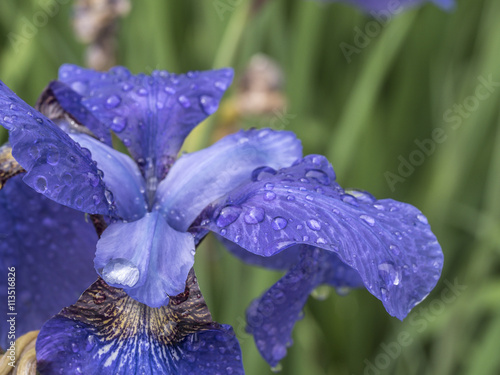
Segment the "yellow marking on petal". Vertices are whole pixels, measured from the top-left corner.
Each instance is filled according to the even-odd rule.
[[[10,145],[6,144],[0,147],[0,190],[2,189],[6,181],[10,178],[25,171],[17,162],[12,155],[12,149]]]

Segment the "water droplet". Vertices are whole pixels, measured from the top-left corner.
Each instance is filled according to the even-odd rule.
[[[360,219],[367,223],[370,226],[374,226],[375,222],[375,221],[371,216],[365,215],[360,215]]]
[[[54,147],[50,147],[47,153],[47,163],[54,166],[58,164],[60,159],[60,152]]]
[[[100,180],[99,176],[90,172],[89,171],[87,175],[89,183],[92,187],[97,187],[100,181]]]
[[[342,201],[344,202],[352,205],[358,207],[359,205],[356,199],[352,195],[348,194],[343,194],[341,197]]]
[[[424,215],[420,214],[419,215],[418,213],[417,218],[420,222],[424,224],[428,224],[428,220],[427,219]]]
[[[266,183],[264,187],[266,190],[270,190],[274,189],[274,184],[272,183]]]
[[[381,297],[383,301],[387,301],[388,298],[387,293],[387,289],[386,289],[382,287],[381,289],[380,287]]]
[[[318,221],[314,219],[311,219],[306,222],[306,223],[309,228],[315,231],[319,231],[321,229],[321,225]]]
[[[315,180],[321,184],[326,186],[330,184],[331,182],[330,178],[324,171],[316,169],[311,169],[306,172],[305,177]]]
[[[73,352],[76,353],[80,352],[79,351],[78,345],[74,342],[72,344],[71,342],[71,347]]]
[[[260,167],[255,169],[252,173],[251,177],[252,181],[259,181],[263,179],[272,175],[274,175],[278,172],[272,168],[265,166],[264,167]]]
[[[264,200],[267,201],[271,201],[275,199],[276,198],[276,194],[274,192],[270,191],[269,191],[264,194]]]
[[[400,272],[397,270],[392,262],[383,262],[378,265],[379,275],[384,281],[386,285],[399,285],[400,281]]]
[[[70,185],[71,185],[73,179],[72,175],[68,172],[64,172],[61,177],[64,184],[69,186]]]
[[[378,204],[375,204],[372,206],[378,210],[384,211],[385,209],[386,208],[382,205]]]
[[[93,198],[93,203],[96,207],[97,206],[101,203],[101,200],[98,195],[93,195],[92,200]]]
[[[321,244],[319,245],[324,244],[322,245],[327,244],[327,242],[324,238],[320,237],[318,237],[317,241],[316,239],[316,244]]]
[[[226,83],[221,81],[216,81],[214,84],[214,86],[218,89],[222,91],[225,91],[227,88],[228,87]]]
[[[176,90],[173,88],[169,86],[165,86],[164,91],[167,92],[167,93],[172,95],[176,93]]]
[[[138,95],[142,96],[146,96],[148,95],[148,91],[144,88],[141,88],[137,91]]]
[[[227,367],[226,368],[226,373],[229,375],[233,374],[234,372],[233,368],[229,366]]]
[[[128,83],[124,83],[122,86],[122,90],[125,92],[127,92],[133,89],[134,86],[132,84]]]
[[[34,145],[29,148],[28,152],[30,156],[33,160],[37,160],[40,156],[40,154],[38,146]]]
[[[312,195],[306,195],[305,199],[309,201],[313,201],[314,199]]]
[[[295,196],[292,195],[288,195],[287,198],[288,201],[295,201]]]
[[[121,98],[117,95],[111,95],[106,101],[106,108],[111,109],[116,108],[121,102]]]
[[[224,236],[226,235],[227,231],[226,229],[221,229],[220,232],[221,235]]]
[[[257,224],[263,221],[265,217],[265,210],[259,207],[253,207],[245,213],[244,220],[247,224]]]
[[[210,96],[206,95],[202,95],[200,98],[200,104],[203,110],[207,115],[211,115],[212,114],[216,111],[218,107],[218,103],[215,99]]]
[[[9,116],[4,116],[3,121],[6,123],[12,124],[13,122],[12,118]]]
[[[327,299],[330,294],[331,290],[331,287],[326,285],[321,285],[313,290],[311,294],[312,297],[318,300],[322,301]]]
[[[112,205],[114,201],[114,197],[112,192],[111,191],[106,189],[104,192],[106,200],[109,205]]]
[[[120,133],[118,132],[122,132],[125,128],[127,124],[127,120],[125,118],[120,116],[113,117],[111,129],[115,132]]]
[[[282,371],[283,367],[281,363],[278,363],[277,365],[271,368],[271,371],[274,373],[278,373]],[[286,351],[285,349],[285,353],[286,355]]]
[[[47,179],[43,176],[38,176],[35,183],[35,188],[38,192],[43,193],[47,190]]]
[[[85,349],[86,351],[90,351],[94,348],[95,344],[95,337],[93,335],[89,335],[87,338],[87,343]]]
[[[189,100],[186,96],[182,95],[181,94],[178,98],[178,102],[185,108],[189,108],[191,105],[190,101]]]
[[[278,216],[279,217],[275,217],[272,222],[271,225],[274,230],[282,230],[286,227],[288,223],[286,219],[282,217]]]
[[[395,255],[399,255],[400,253],[400,251],[398,247],[394,245],[390,245],[389,248]]]
[[[117,284],[129,287],[132,287],[137,284],[140,274],[139,270],[133,263],[126,259],[123,258],[111,259],[102,270],[102,276],[108,284]]]
[[[237,220],[242,210],[240,207],[234,206],[225,206],[221,211],[219,215],[216,220],[216,225],[221,228],[227,226],[231,224]]]

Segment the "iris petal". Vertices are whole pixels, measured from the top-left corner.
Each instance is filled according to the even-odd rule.
[[[100,280],[93,284],[82,296],[76,304],[64,309],[44,325],[37,339],[37,351],[38,369],[42,375],[55,373],[76,374],[126,375],[131,374],[174,374],[178,375],[199,374],[243,374],[239,345],[230,326],[220,325],[212,321],[210,314],[196,282],[195,273],[191,272],[186,284],[186,290],[180,298],[170,300],[169,304],[160,308],[150,308],[131,299],[122,290],[110,287]]]
[[[174,296],[184,291],[185,280],[194,262],[194,240],[191,234],[178,232],[171,228],[157,212],[147,214],[138,221],[127,223],[119,222],[110,224],[103,233],[97,245],[96,257],[94,262],[97,272],[112,286],[123,288],[129,296],[151,307],[158,307],[168,302],[169,296]]]
[[[217,110],[221,97],[232,81],[233,73],[231,69],[224,69],[200,72],[193,72],[183,75],[178,75],[162,71],[155,71],[151,76],[141,75],[134,76],[124,67],[116,67],[105,73],[85,69],[72,65],[63,65],[59,72],[59,79],[83,96],[82,102],[99,120],[116,133],[129,150],[134,159],[146,170],[153,168],[153,173],[159,180],[163,179],[178,153],[185,138],[195,126]]]
[[[302,156],[302,147],[300,142],[293,133],[284,131],[276,131],[268,129],[242,131],[225,137],[210,147],[194,153],[184,155],[176,162],[167,176],[158,187],[154,209],[160,211],[167,219],[169,225],[178,230],[185,231],[203,209],[209,204],[224,194],[242,183],[250,180],[251,172],[258,167],[262,167],[251,177],[257,180],[274,173],[276,169],[282,168],[290,165]],[[268,199],[274,199],[269,194]]]
[[[443,262],[442,251],[424,216],[413,206],[388,199],[377,200],[367,193],[345,191],[334,181],[335,175],[331,166],[323,156],[310,155],[292,167],[282,169],[275,175],[269,175],[264,179],[244,184],[230,192],[214,206],[207,209],[201,216],[202,226],[215,232],[253,253],[264,256],[271,256],[288,247],[300,243],[312,245],[335,252],[344,263],[358,271],[367,289],[381,300],[389,313],[401,319],[433,289],[440,275]],[[270,187],[276,198],[268,202],[264,198]],[[256,209],[261,213],[257,223],[251,218]]]
[[[125,220],[136,220],[143,216],[147,211],[147,205],[144,194],[145,190],[145,182],[137,165],[131,158],[124,154],[85,134],[70,134],[71,138],[83,147],[87,148],[91,151],[93,160],[97,163],[97,167],[104,173],[102,179],[113,196],[113,200],[116,204],[116,215]]]
[[[62,112],[68,115],[71,119],[75,120],[78,124],[87,128],[102,142],[112,147],[111,131],[95,117],[82,103],[82,96],[63,83],[58,81],[52,81],[41,95],[37,103],[37,108],[41,107],[39,110],[50,119],[52,119],[51,113],[55,112],[60,118]]]
[[[24,181],[38,192],[57,202],[67,206],[87,213],[108,215],[113,214],[113,208],[106,198],[106,188],[99,171],[93,162],[90,153],[80,147],[66,134],[49,120],[25,103],[0,81],[0,111],[4,118],[0,118],[0,122],[9,132],[9,139],[13,149],[12,153],[19,164],[28,172],[24,177]]]
[[[18,314],[14,316],[17,338],[28,331],[40,329],[43,323],[62,308],[75,302],[83,291],[95,280],[96,274],[92,264],[97,238],[93,225],[85,221],[84,214],[56,203],[35,192],[22,181],[22,174],[8,180],[0,193],[0,265],[3,275],[0,281],[1,312],[3,317],[13,317],[6,314],[13,311]],[[14,310],[8,310],[8,289],[7,280],[8,267],[15,267],[12,277],[16,295]],[[0,320],[0,345],[6,349],[8,325],[6,318]]]
[[[261,354],[271,366],[275,367],[286,354],[288,348],[292,343],[291,333],[296,322],[301,318],[302,310],[311,292],[318,286],[325,283],[339,287],[356,287],[362,285],[354,270],[342,263],[335,254],[321,249],[305,246],[300,246],[301,256],[295,266],[282,278],[259,298],[253,301],[247,311],[247,331],[253,335],[258,349]]]

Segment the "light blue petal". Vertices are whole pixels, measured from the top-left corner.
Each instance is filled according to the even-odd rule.
[[[127,223],[120,222],[111,224],[106,228],[97,244],[97,250],[94,264],[97,271],[109,285],[124,289],[130,297],[151,307],[158,307],[168,303],[169,297],[184,292],[187,276],[194,263],[194,255],[195,251],[194,240],[191,234],[178,232],[170,227],[159,213],[153,212],[147,214],[138,221]]]
[[[159,211],[163,214],[170,226],[181,231],[185,231],[204,208],[218,198],[244,182],[250,181],[253,172],[256,168],[265,167],[254,174],[252,179],[258,179],[267,174],[276,173],[273,169],[277,169],[289,166],[302,156],[301,143],[293,133],[285,131],[275,131],[270,129],[254,130],[242,131],[235,134],[229,135],[210,147],[194,153],[184,155],[176,162],[167,176],[158,187],[154,209]]]
[[[114,201],[117,209],[117,215],[123,219],[129,221],[136,220],[145,215],[147,211],[147,205],[144,194],[145,190],[145,182],[137,165],[130,157],[85,134],[69,134],[72,139],[91,151],[93,160],[97,162],[97,167],[104,173],[103,180],[113,196],[108,199]]]

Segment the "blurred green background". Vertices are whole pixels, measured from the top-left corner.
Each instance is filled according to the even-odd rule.
[[[459,374],[482,375],[500,373],[498,346],[500,339],[500,138],[499,115],[500,81],[500,2],[496,0],[459,0],[456,9],[449,14],[430,4],[403,13],[375,29],[374,19],[345,4],[327,4],[298,0],[268,0],[256,11],[251,1],[163,1],[146,0],[133,2],[131,12],[119,24],[117,61],[135,73],[163,69],[176,72],[234,66],[237,81],[252,55],[262,51],[277,61],[285,75],[286,122],[267,117],[238,117],[235,127],[263,126],[268,122],[294,132],[302,139],[305,153],[325,154],[335,167],[340,185],[368,190],[380,199],[388,197],[411,203],[424,211],[446,254],[443,275],[434,291],[401,322],[389,316],[380,302],[364,290],[351,291],[347,296],[318,292],[319,299],[310,298],[302,321],[294,328],[294,343],[282,365],[282,374],[334,374],[338,375],[385,374]],[[0,78],[31,105],[47,83],[56,78],[58,66],[66,62],[84,65],[84,45],[76,41],[71,24],[71,1],[56,1],[61,8],[25,42],[13,46],[6,35],[13,32],[21,35],[24,23],[42,9],[39,1],[1,0],[0,9]],[[216,321],[233,325],[241,343],[247,374],[271,374],[269,366],[261,359],[250,336],[244,333],[244,309],[281,275],[241,264],[208,238],[197,253],[196,267],[203,293]],[[209,144],[230,129],[221,113],[199,127],[188,143],[189,152]],[[371,33],[365,47],[359,48],[354,40],[359,31]],[[358,48],[348,62],[340,44]],[[237,90],[231,89],[222,107],[229,108]],[[427,154],[418,159],[419,143],[428,145]],[[411,171],[401,169],[402,160],[416,164]],[[428,141],[440,131],[439,143]],[[5,132],[0,128],[0,140],[5,141]]]

